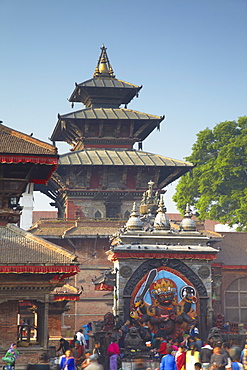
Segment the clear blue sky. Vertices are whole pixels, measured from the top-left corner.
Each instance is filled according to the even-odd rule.
[[[117,78],[143,86],[138,99],[135,98],[128,108],[151,114],[166,115],[166,119],[162,123],[160,132],[156,131],[144,142],[144,150],[177,159],[181,159],[190,154],[192,145],[195,141],[197,132],[207,127],[212,127],[220,121],[233,120],[246,114],[247,86],[247,0],[241,0],[89,0],[0,0],[1,21],[0,26],[1,59],[0,80],[1,84],[0,95],[0,118],[4,124],[28,134],[33,132],[35,137],[47,142],[57,121],[57,113],[64,114],[73,110],[67,100],[74,88],[74,82],[79,83],[92,77],[99,56],[101,43],[106,45],[110,60]],[[169,198],[175,187],[171,185],[166,200],[168,211],[172,213],[175,209]],[[60,153],[68,151],[71,147],[64,145],[59,148]],[[82,109],[82,105],[76,104],[74,110]],[[41,202],[37,202],[37,208],[44,209]]]

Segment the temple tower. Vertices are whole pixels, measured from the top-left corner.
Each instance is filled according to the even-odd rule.
[[[129,218],[134,200],[139,203],[148,181],[153,180],[153,189],[159,193],[161,189],[181,176],[191,168],[193,164],[142,151],[142,143],[155,128],[159,129],[164,117],[139,112],[126,108],[132,99],[138,95],[142,87],[120,80],[116,78],[109,60],[105,46],[103,45],[94,73],[91,79],[76,85],[69,100],[72,104],[77,103],[83,103],[86,108],[58,116],[58,121],[51,137],[52,142],[63,141],[71,145],[71,151],[60,156],[58,169],[51,179],[47,188],[42,186],[37,187],[53,200],[53,205],[58,208],[59,217],[67,219],[83,218],[96,219],[110,219]],[[136,151],[133,147],[136,142],[140,146]]]

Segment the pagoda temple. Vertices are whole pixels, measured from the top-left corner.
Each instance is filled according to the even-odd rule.
[[[54,206],[58,208],[58,217],[68,219],[128,219],[134,201],[139,202],[150,178],[154,183],[154,190],[159,192],[166,186],[191,169],[193,164],[142,151],[142,143],[155,128],[159,129],[164,117],[139,112],[127,108],[128,104],[138,95],[142,87],[120,80],[116,78],[109,60],[105,46],[103,44],[95,71],[91,79],[76,85],[69,99],[70,103],[83,103],[86,108],[58,116],[58,121],[51,137],[52,142],[63,141],[71,145],[71,151],[60,156],[57,171],[48,182],[48,187],[40,186],[36,187],[51,198]],[[132,148],[138,142],[139,150]]]

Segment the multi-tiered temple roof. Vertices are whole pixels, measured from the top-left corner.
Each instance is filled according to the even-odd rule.
[[[63,141],[69,143],[72,147],[70,152],[60,156],[58,170],[49,183],[49,189],[39,189],[52,198],[59,210],[59,217],[101,218],[124,218],[131,210],[129,201],[140,201],[144,189],[151,178],[154,182],[154,189],[158,191],[181,176],[193,167],[193,164],[142,151],[142,143],[155,128],[159,129],[164,117],[131,110],[127,108],[128,103],[139,93],[141,86],[122,81],[116,78],[111,65],[104,44],[101,48],[101,53],[93,77],[87,81],[77,84],[69,100],[72,104],[81,103],[85,105],[84,109],[78,110],[58,116],[58,121],[50,139],[54,142]],[[133,148],[135,143],[139,143],[139,151]]]
[[[131,149],[135,142],[143,141],[153,130],[159,126],[165,116],[156,116],[127,109],[127,105],[139,92],[142,87],[117,79],[114,74],[107,55],[106,48],[102,45],[101,52],[93,78],[84,82],[77,84],[69,100],[73,104],[76,102],[83,103],[87,108],[78,111],[63,115],[58,115],[58,122],[52,135],[51,139],[55,141],[65,141],[72,145],[74,150],[85,148],[126,148]]]

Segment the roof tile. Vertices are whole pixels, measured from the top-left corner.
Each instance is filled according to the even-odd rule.
[[[57,155],[57,149],[52,145],[36,139],[29,135],[19,132],[1,124],[0,125],[0,153],[17,154],[24,154],[29,155],[27,154],[36,155],[34,154],[43,155]]]

